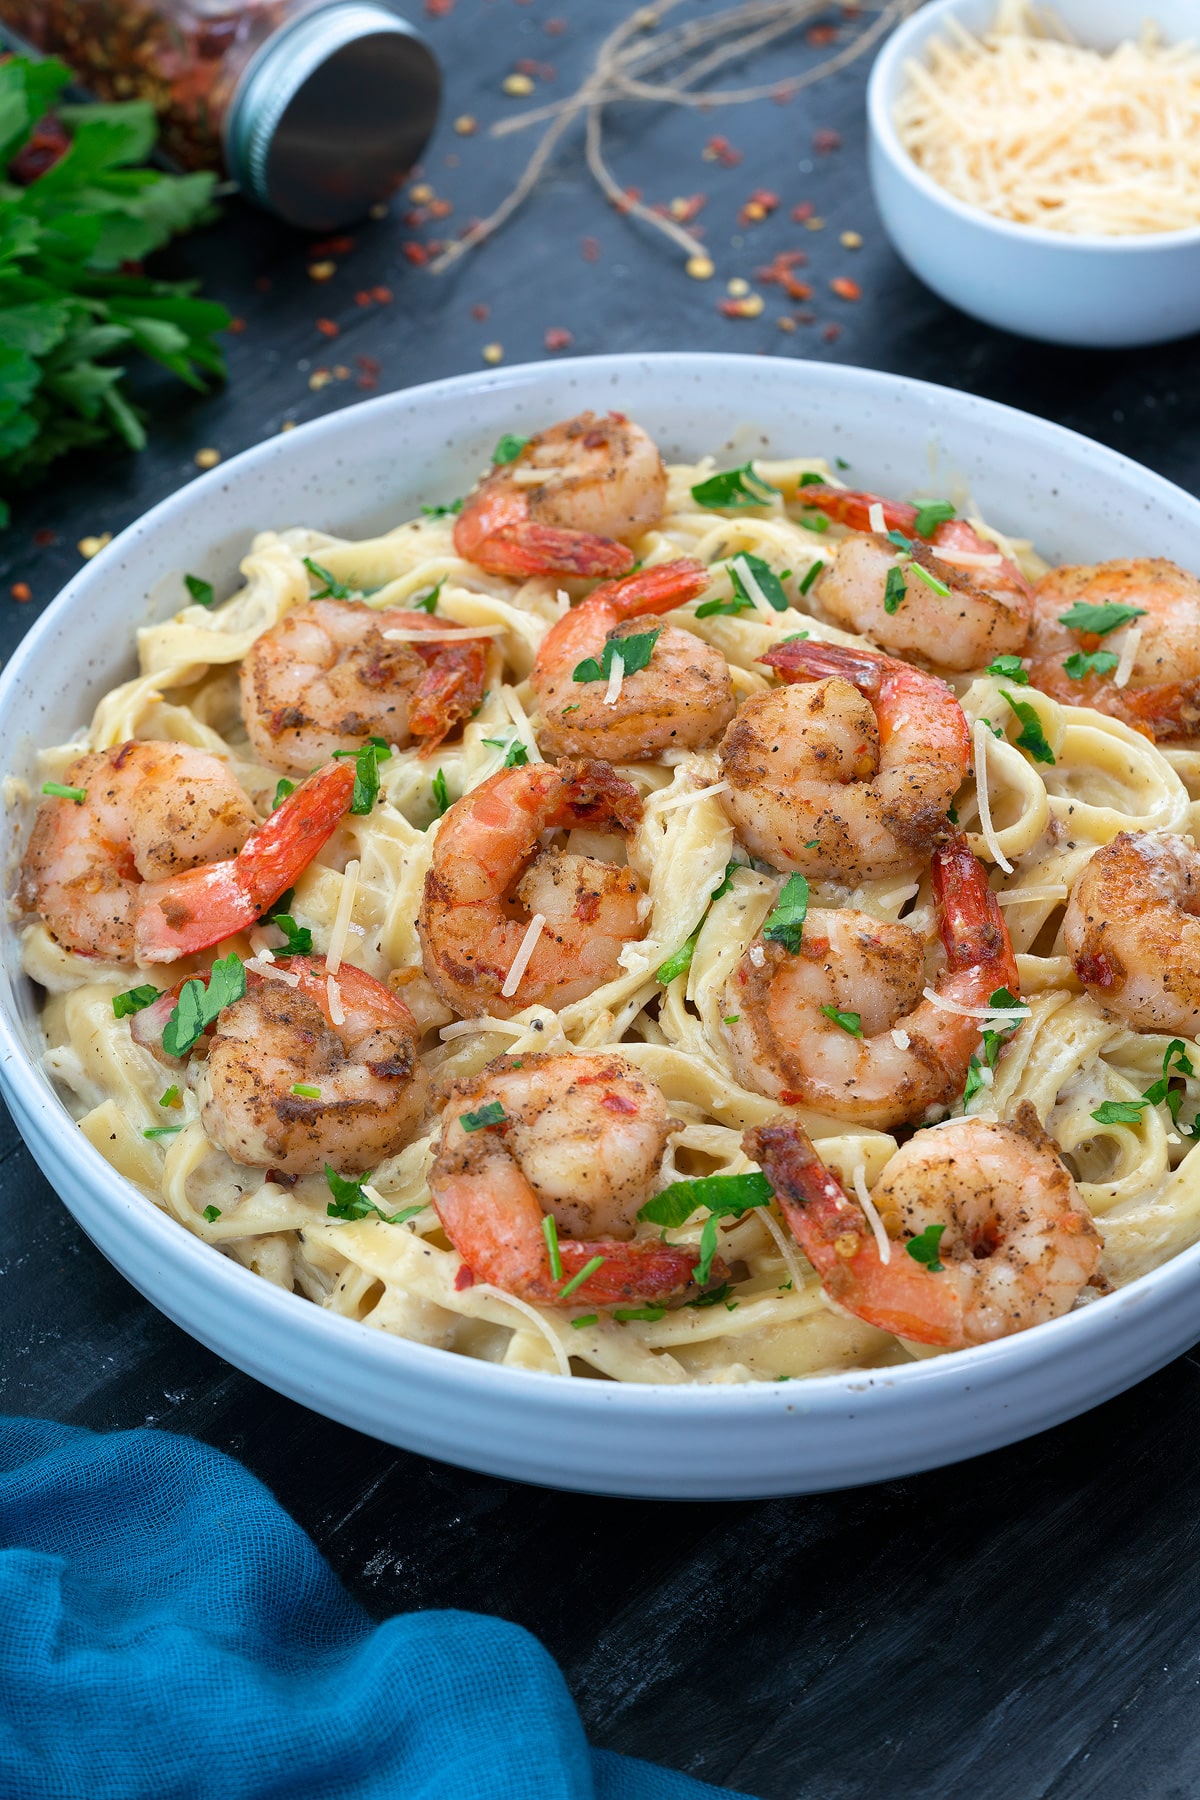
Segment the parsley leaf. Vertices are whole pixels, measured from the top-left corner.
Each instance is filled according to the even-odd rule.
[[[729,1282],[724,1282],[718,1287],[698,1296],[694,1299],[685,1303],[689,1308],[698,1309],[727,1303],[731,1288]]]
[[[796,522],[813,532],[822,533],[829,530],[829,520],[826,514],[815,508],[809,508],[799,514]]]
[[[1161,1077],[1145,1091],[1145,1100],[1151,1104],[1166,1103],[1173,1123],[1180,1130],[1178,1115],[1185,1093],[1181,1088],[1171,1086],[1172,1077],[1193,1076],[1195,1071],[1182,1040],[1172,1039],[1168,1045],[1163,1060]],[[1194,1125],[1188,1135],[1196,1136],[1200,1133]]]
[[[327,1163],[324,1170],[332,1198],[327,1207],[327,1216],[349,1222],[355,1222],[374,1214],[388,1224],[401,1224],[424,1210],[424,1203],[411,1206],[389,1215],[365,1194],[364,1188],[371,1178],[370,1171],[356,1178],[342,1176]]]
[[[222,1210],[214,1205],[211,1204],[205,1207],[202,1215],[207,1222],[212,1223],[222,1216]]]
[[[486,745],[505,750],[506,754],[504,768],[526,766],[528,762],[528,750],[520,738],[508,739],[485,738],[481,741]]]
[[[824,559],[817,559],[809,568],[799,584],[799,592],[802,596],[807,594],[826,565]]]
[[[246,994],[246,978],[243,963],[236,953],[230,953],[226,958],[215,961],[210,971],[207,985],[196,977],[185,982],[163,1033],[162,1044],[168,1056],[183,1057],[216,1021],[220,1013]]]
[[[561,1281],[563,1277],[563,1268],[558,1241],[556,1220],[553,1214],[546,1213],[543,1218],[542,1225],[543,1235],[546,1243],[552,1278],[557,1281]]]
[[[1002,1047],[1009,1033],[1016,1030],[1023,1021],[1018,1019],[1009,1024],[983,1030],[982,1036],[985,1064],[988,1069],[994,1070]],[[1006,988],[1002,987],[991,994],[989,1003],[994,1009],[1020,1007],[1024,1004]],[[986,1083],[980,1078],[972,1082],[969,1072],[967,1087],[964,1097],[964,1104]],[[971,1057],[971,1067],[977,1071],[980,1066],[976,1057]]]
[[[968,1071],[963,1098],[964,1108],[978,1092],[987,1085],[983,1079],[982,1066],[979,1060],[975,1055],[970,1055]]]
[[[939,1259],[940,1242],[946,1227],[943,1223],[928,1226],[918,1235],[909,1240],[905,1246],[907,1253],[916,1261],[924,1265],[932,1272],[941,1272],[944,1266]]]
[[[742,552],[732,559],[728,566],[735,593],[751,605],[755,604],[744,579],[747,570],[772,609],[778,612],[786,611],[789,604],[780,578],[765,560],[749,552]]]
[[[172,1125],[168,1126],[156,1126],[144,1129],[142,1133],[143,1137],[149,1139],[154,1139],[176,1134],[183,1130],[183,1125]]]
[[[1126,1123],[1139,1123],[1141,1116],[1141,1112],[1150,1102],[1144,1098],[1133,1101],[1105,1101],[1089,1115],[1097,1122],[1103,1124]]]
[[[52,781],[45,781],[42,786],[42,793],[47,796],[68,799],[79,805],[83,804],[87,796],[87,788],[79,788]]]
[[[914,540],[893,527],[886,532],[887,539],[897,548],[907,554],[911,554],[914,548]]]
[[[677,1181],[643,1204],[637,1215],[638,1219],[669,1229],[681,1227],[700,1207],[707,1208],[711,1216],[739,1216],[749,1208],[766,1204],[773,1197],[773,1190],[767,1177],[758,1170],[736,1175],[710,1176]]]
[[[440,767],[434,775],[431,782],[431,788],[437,817],[443,816],[451,804],[444,770]]]
[[[1029,685],[1030,677],[1024,668],[1020,656],[1013,654],[998,655],[987,667],[986,673],[993,676],[1007,679],[1017,685]]]
[[[917,560],[910,564],[913,573],[924,585],[941,598],[946,598],[950,596],[950,588]]]
[[[1006,690],[1001,690],[1003,697],[1021,724],[1022,729],[1016,740],[1016,746],[1024,750],[1038,763],[1055,765],[1055,756],[1046,739],[1037,710],[1032,703],[1014,699]]]
[[[768,504],[779,491],[756,474],[751,463],[747,463],[734,469],[718,473],[692,487],[691,494],[694,501],[702,507],[735,509]]]
[[[940,524],[956,517],[956,508],[948,502],[939,500],[931,500],[917,503],[917,511],[914,527],[915,535],[927,540]]]
[[[340,581],[326,568],[310,558],[306,557],[301,560],[306,570],[313,579],[325,585],[310,597],[315,600],[330,598],[341,600],[349,599],[353,591],[350,587]]]
[[[424,598],[410,602],[413,611],[422,611],[428,615],[433,615],[436,611],[441,590],[447,577],[443,576]]]
[[[152,1004],[159,996],[161,990],[151,984],[147,984],[113,995],[112,1006],[114,1017],[118,1019],[134,1014]]]
[[[848,1034],[855,1037],[862,1037],[861,1015],[856,1012],[840,1011],[830,1004],[819,1008],[822,1014]]]
[[[1091,674],[1100,676],[1110,673],[1117,668],[1120,659],[1114,652],[1102,650],[1091,653],[1074,652],[1063,661],[1063,668],[1072,680],[1082,680]]]
[[[655,979],[665,986],[689,970],[692,962],[701,927],[698,925],[682,946],[661,964],[655,972]]]
[[[492,453],[493,466],[499,467],[508,465],[516,460],[530,441],[528,437],[505,433],[498,441]]]
[[[619,1324],[635,1321],[657,1322],[665,1316],[666,1308],[661,1305],[649,1304],[643,1307],[614,1309],[612,1316]]]
[[[459,1115],[459,1122],[464,1131],[470,1133],[506,1122],[507,1117],[502,1104],[498,1100],[485,1103],[480,1109]]]
[[[735,616],[748,610],[753,610],[753,602],[736,591],[730,600],[713,599],[703,602],[696,608],[695,617],[702,618],[713,616]]]
[[[595,1313],[582,1315],[571,1320],[572,1329],[583,1329],[595,1325],[599,1322],[599,1315]]]
[[[588,1261],[559,1291],[557,1298],[559,1302],[567,1298],[586,1282],[602,1265],[606,1259],[604,1255],[598,1254]]]
[[[428,517],[439,517],[452,516],[461,513],[464,501],[462,496],[447,504],[441,505],[421,505],[421,514]]]
[[[779,943],[790,954],[798,954],[801,945],[803,926],[806,918],[809,896],[808,882],[803,875],[796,873],[790,876],[781,891],[775,906],[764,923],[762,935],[767,941]]]
[[[1080,602],[1075,602],[1065,615],[1059,615],[1059,622],[1070,629],[1078,632],[1102,637],[1144,615],[1146,609],[1109,602],[1097,605]]]
[[[372,811],[380,789],[379,764],[390,759],[391,749],[381,737],[373,737],[357,751],[333,751],[334,759],[354,758],[355,764],[355,777],[350,808],[352,815],[367,815]]]
[[[906,597],[907,591],[904,572],[897,564],[888,569],[885,585],[884,596],[884,611],[889,615],[894,615]]]
[[[584,683],[610,679],[614,657],[620,654],[625,675],[636,674],[648,666],[654,646],[661,633],[661,626],[649,632],[626,635],[617,639],[609,639],[605,644],[601,659],[587,658],[580,662],[573,671],[573,682]]]
[[[271,916],[270,923],[284,932],[286,941],[282,949],[283,955],[310,955],[314,949],[311,928],[298,926],[293,916],[286,913],[278,913]]]
[[[287,778],[279,778],[272,803],[272,811],[277,810],[284,800],[295,791],[296,784]]]
[[[184,574],[184,581],[193,602],[209,608],[214,603],[214,589],[212,584],[191,574]]]

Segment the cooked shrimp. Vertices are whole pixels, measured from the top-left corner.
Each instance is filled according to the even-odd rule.
[[[1017,992],[1017,971],[1007,929],[983,868],[961,839],[933,854],[932,877],[947,968],[935,986],[940,1004],[923,996],[927,985],[923,938],[906,924],[881,921],[854,909],[810,909],[797,953],[759,936],[741,959],[726,984],[727,1032],[741,1080],[751,1087],[790,1104],[799,1102],[832,1116],[882,1128],[921,1118],[931,1107],[944,1107],[962,1096],[971,1056],[979,1048],[982,1026],[979,1017],[946,1008],[985,1008],[999,988]]]
[[[591,1055],[502,1057],[452,1088],[443,1116],[439,1151],[429,1178],[433,1201],[446,1232],[472,1276],[539,1305],[606,1306],[626,1301],[664,1303],[685,1294],[699,1253],[663,1242],[659,1232],[635,1237],[636,1212],[655,1189],[670,1124],[663,1094],[619,1055]],[[554,1217],[562,1276],[553,1274],[545,1218]],[[563,1301],[560,1290],[598,1256],[604,1261]]]
[[[912,542],[912,551],[904,551],[880,534],[856,536],[845,541],[813,591],[813,597],[838,625],[862,633],[899,655],[917,654],[945,670],[964,670],[982,667],[998,654],[1022,652],[1028,638],[1032,612],[1031,587],[1016,565],[963,519],[942,521],[926,538],[916,538],[917,508],[866,494],[810,486],[802,490],[803,501],[858,533],[871,533],[871,508],[881,507],[885,531],[897,531]],[[887,593],[889,571],[901,568],[905,588],[899,600]]]
[[[1123,832],[1092,855],[1072,889],[1063,923],[1063,938],[1079,978],[1103,1006],[1139,1028],[1195,1037],[1200,1027],[1200,856],[1191,839],[1172,834]]]
[[[720,652],[694,635],[649,615],[668,610],[698,596],[709,583],[709,570],[691,559],[679,559],[600,586],[552,628],[541,645],[531,678],[540,706],[539,744],[551,754],[600,756],[612,761],[632,761],[675,748],[695,749],[711,742],[735,714],[735,701],[728,666]],[[623,637],[656,633],[649,666],[624,675],[617,694],[609,700],[607,678],[576,680],[576,671],[585,659],[600,660],[607,640],[619,648]]]
[[[316,600],[293,609],[255,641],[240,666],[241,713],[253,748],[265,763],[288,774],[303,774],[339,750],[359,748],[374,735],[401,747],[418,738],[426,755],[460,722],[472,715],[483,696],[486,662],[485,641],[391,642],[386,632],[438,633],[441,623],[423,613],[394,610],[380,612],[357,603]]]
[[[960,705],[942,682],[890,657],[799,639],[776,647],[761,659],[789,681],[813,685],[778,687],[750,696],[719,746],[723,773],[731,785],[721,801],[748,848],[776,868],[799,869],[812,876],[858,881],[913,869],[952,833],[946,814],[969,766],[970,734]]]
[[[619,539],[637,536],[659,522],[665,501],[667,476],[656,446],[646,433],[619,412],[600,417],[589,412],[556,424],[530,438],[514,461],[491,469],[468,498],[454,526],[454,543],[459,555],[492,573],[521,579],[555,572],[570,576],[617,577],[631,570],[633,555]]]
[[[869,1196],[891,1242],[887,1261],[859,1202],[848,1197],[836,1176],[821,1162],[803,1129],[797,1124],[766,1125],[746,1134],[745,1148],[764,1168],[792,1230],[832,1300],[865,1322],[915,1342],[959,1350],[1022,1331],[1068,1312],[1095,1274],[1102,1248],[1098,1232],[1057,1149],[1026,1100],[1012,1124],[966,1118],[935,1130],[918,1131],[892,1158]],[[905,1253],[920,1240],[921,1260]]]
[[[55,797],[41,803],[25,857],[18,898],[21,905],[39,913],[56,939],[69,950],[118,961],[167,962],[208,947],[254,923],[317,854],[349,807],[354,783],[353,764],[330,764],[304,783],[261,825],[238,782],[217,758],[187,745],[137,741],[79,758],[67,769],[63,785],[85,792],[83,801]]]
[[[642,936],[642,883],[630,868],[540,847],[541,833],[577,825],[629,832],[641,817],[637,790],[601,762],[563,763],[556,767],[544,763],[501,770],[450,807],[437,833],[418,924],[425,972],[441,998],[465,1018],[485,1013],[506,1018],[535,1003],[561,1008],[618,975],[622,946]],[[508,976],[537,916],[544,922],[515,986]]]
[[[1200,735],[1200,580],[1164,558],[1143,558],[1053,569],[1042,578],[1035,591],[1030,680],[1042,691],[1065,703],[1093,707],[1120,720],[1160,742]],[[1114,682],[1122,640],[1113,636],[1121,620],[1103,634],[1070,628],[1062,618],[1075,603],[1096,607],[1112,605],[1136,611],[1132,626],[1139,635],[1127,683],[1119,688]],[[1073,677],[1066,665],[1068,657],[1083,653],[1075,667],[1096,651],[1107,652],[1101,671]]]
[[[194,1082],[205,1132],[237,1162],[297,1176],[320,1173],[327,1162],[340,1173],[361,1173],[404,1146],[422,1112],[428,1079],[417,1057],[419,1031],[407,1007],[392,991],[366,972],[343,962],[335,979],[344,1021],[336,1024],[330,1010],[329,977],[322,957],[279,958],[271,967],[298,979],[298,984],[248,973],[246,995],[220,1013]]]

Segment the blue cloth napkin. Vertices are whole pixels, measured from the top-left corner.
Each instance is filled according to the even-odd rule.
[[[413,1800],[713,1800],[719,1791],[677,1773],[590,1748],[561,1673],[536,1638],[500,1619],[456,1611],[420,1612],[375,1625],[343,1590],[310,1541],[255,1478],[226,1456],[188,1438],[143,1429],[106,1436],[45,1421],[0,1418],[0,1792],[6,1800]]]

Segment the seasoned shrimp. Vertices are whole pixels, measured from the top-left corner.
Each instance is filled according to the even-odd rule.
[[[887,1261],[860,1202],[848,1197],[835,1174],[822,1163],[799,1124],[770,1124],[746,1133],[745,1148],[767,1174],[793,1233],[817,1272],[829,1297],[863,1321],[915,1342],[957,1350],[1023,1331],[1068,1312],[1096,1273],[1102,1246],[1098,1232],[1057,1149],[1026,1100],[1012,1124],[965,1117],[939,1129],[918,1131],[892,1158],[869,1196],[890,1241]],[[920,1259],[906,1253],[920,1242]]]
[[[247,993],[218,1015],[206,1060],[198,1063],[194,1083],[205,1133],[239,1163],[297,1176],[321,1173],[327,1162],[341,1173],[361,1173],[405,1146],[424,1108],[428,1078],[417,1056],[420,1033],[406,1005],[388,988],[364,971],[343,962],[335,978],[343,1021],[336,1024],[330,1009],[329,976],[322,957],[279,958],[271,967],[296,981],[247,973]]]
[[[981,668],[1000,653],[1019,653],[1026,647],[1032,615],[1031,587],[1019,569],[963,519],[944,520],[925,538],[916,537],[917,508],[866,494],[806,486],[803,501],[861,535],[846,540],[813,591],[813,597],[839,626],[865,634],[888,650],[902,655],[915,654],[946,670]],[[883,535],[871,534],[871,508],[881,507],[884,531],[896,531],[911,541],[911,551],[903,551]],[[888,573],[899,566],[905,583],[901,599],[887,593]]]
[[[602,418],[589,412],[556,424],[530,438],[513,462],[493,468],[469,495],[453,529],[457,554],[491,573],[520,579],[551,573],[588,577],[615,577],[628,573],[635,558],[620,540],[639,535],[659,522],[665,503],[667,476],[656,446],[644,431],[617,412]]]
[[[535,1003],[559,1008],[581,998],[620,973],[618,957],[625,944],[643,936],[643,886],[631,868],[539,847],[543,831],[581,826],[630,832],[642,811],[636,789],[602,762],[563,763],[556,767],[544,763],[500,770],[451,807],[438,829],[418,924],[425,972],[439,995],[462,1016],[510,1016]],[[543,922],[516,982],[509,976],[538,917]]]
[[[225,765],[208,753],[182,744],[131,741],[122,746],[80,757],[68,767],[63,785],[85,792],[81,802],[59,797],[42,801],[24,860],[18,899],[23,908],[39,913],[56,939],[69,950],[119,961],[168,962],[205,948],[251,925],[315,857],[351,804],[354,765],[330,764],[304,783],[264,823],[258,823],[251,803]]]
[[[1123,832],[1092,855],[1072,889],[1063,923],[1064,942],[1079,978],[1103,1006],[1139,1028],[1195,1037],[1200,1027],[1200,856],[1191,839],[1172,834]]]
[[[983,867],[961,839],[933,854],[932,879],[947,967],[935,988],[941,1005],[923,996],[927,985],[923,939],[906,924],[881,921],[854,909],[810,909],[797,953],[759,936],[731,973],[726,989],[726,1030],[740,1078],[749,1086],[789,1104],[798,1102],[833,1116],[881,1128],[921,1118],[929,1108],[946,1106],[963,1095],[971,1055],[980,1047],[981,1019],[946,1007],[986,1008],[997,989],[1017,990],[1017,970],[1006,926]]]
[[[1143,558],[1053,569],[1042,578],[1035,591],[1030,680],[1040,690],[1067,704],[1090,706],[1119,719],[1159,742],[1200,735],[1200,580],[1164,558]],[[1138,639],[1127,682],[1118,688],[1114,679],[1122,641],[1112,635],[1125,620],[1115,613],[1106,632],[1083,631],[1064,624],[1064,617],[1074,605],[1128,608]],[[1067,659],[1087,672],[1073,677]],[[1099,651],[1102,666],[1097,673],[1092,658]]]
[[[952,833],[946,815],[969,764],[970,734],[960,705],[941,681],[893,658],[799,639],[776,647],[761,659],[790,682],[814,685],[776,687],[749,697],[719,746],[723,773],[730,785],[721,802],[749,850],[777,868],[802,870],[808,875],[856,881],[912,870]]]
[[[658,1231],[635,1237],[636,1212],[655,1189],[670,1124],[663,1094],[619,1055],[590,1055],[502,1057],[452,1088],[443,1116],[439,1151],[429,1178],[434,1205],[470,1276],[540,1305],[606,1306],[626,1301],[663,1303],[682,1297],[691,1283],[698,1251],[664,1243]],[[560,1290],[597,1257],[604,1260],[564,1299]],[[556,1239],[563,1274],[554,1274],[548,1238]],[[555,1233],[547,1233],[546,1217],[555,1219]]]
[[[675,748],[695,749],[709,743],[735,715],[735,701],[728,666],[720,652],[691,633],[646,615],[668,610],[698,596],[709,583],[709,570],[691,559],[679,559],[599,587],[552,628],[541,645],[531,678],[540,706],[539,744],[551,754],[600,756],[612,761],[632,761]],[[577,680],[576,671],[586,659],[600,660],[607,639],[619,649],[623,637],[655,633],[649,666],[624,675],[618,692],[610,700],[607,679]]]
[[[470,717],[483,697],[486,663],[485,640],[392,642],[384,634],[399,630],[417,636],[444,630],[443,623],[421,613],[397,610],[379,611],[351,602],[315,600],[292,610],[254,642],[242,663],[240,676],[241,712],[252,746],[265,764],[291,775],[302,774],[340,750],[359,748],[374,735],[401,747],[418,738],[428,755],[460,721]]]

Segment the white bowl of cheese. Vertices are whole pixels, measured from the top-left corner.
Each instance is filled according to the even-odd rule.
[[[997,16],[997,0],[930,0],[885,44],[874,65],[868,91],[871,179],[878,209],[896,249],[916,274],[946,300],[988,323],[1036,339],[1085,347],[1130,347],[1178,338],[1200,330],[1200,223],[1167,229],[1141,229],[1136,219],[1121,219],[1121,171],[1113,162],[1110,188],[1100,179],[1094,190],[1096,216],[1105,229],[1071,230],[999,216],[979,203],[957,196],[916,162],[897,128],[896,109],[911,80],[910,63],[927,66],[932,40],[945,40],[957,24],[978,37],[988,32]],[[1104,53],[1138,37],[1149,16],[1169,46],[1200,38],[1200,11],[1195,0],[1154,0],[1152,14],[1145,0],[1056,0],[1052,11],[1081,44]],[[1076,101],[1082,168],[1105,175],[1106,157],[1086,145],[1089,97],[1082,79],[1078,95],[1047,87],[1047,119],[1054,108],[1068,140]],[[1164,183],[1177,183],[1181,217],[1191,208],[1200,217],[1200,174],[1194,169],[1194,141],[1185,137],[1179,146],[1177,171],[1166,158]],[[964,162],[970,162],[971,119],[962,117],[946,126],[948,137],[958,136]],[[1000,172],[1012,184],[1012,166]]]

